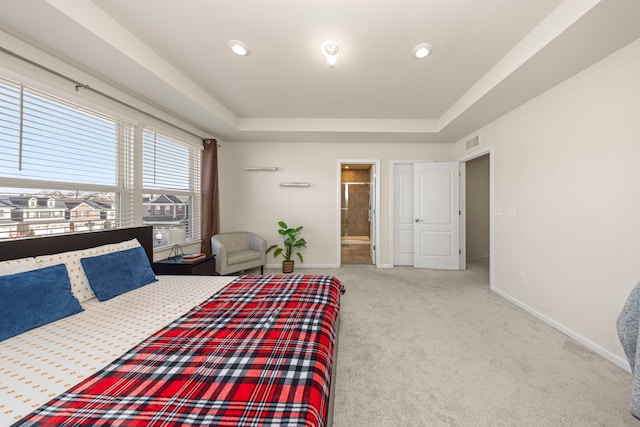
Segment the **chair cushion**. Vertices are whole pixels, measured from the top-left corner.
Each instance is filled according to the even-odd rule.
[[[224,246],[229,250],[231,248],[238,251],[243,250],[250,250],[249,240],[247,233],[243,232],[232,232],[220,234],[215,236],[221,243]]]
[[[239,264],[251,261],[257,260],[261,260],[261,256],[260,252],[252,250],[239,250],[235,251],[227,252],[227,264],[230,265]]]

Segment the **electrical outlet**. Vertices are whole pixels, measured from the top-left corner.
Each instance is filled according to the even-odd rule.
[[[519,283],[524,285],[525,283],[526,285],[526,274],[523,272],[519,272]]]

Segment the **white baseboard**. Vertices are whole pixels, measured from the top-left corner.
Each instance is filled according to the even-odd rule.
[[[339,268],[340,266],[336,264],[311,264],[305,263],[301,264],[299,263],[295,263],[294,268]],[[280,268],[282,267],[282,263],[277,263],[273,264],[265,264],[266,269],[267,268]]]
[[[553,319],[536,310],[519,300],[501,290],[492,287],[491,290],[507,300],[517,306],[561,332],[597,354],[603,357],[617,366],[630,373],[631,371],[628,361],[614,354],[574,331],[561,324]]]
[[[295,268],[299,267],[302,268],[340,268],[340,265],[336,264],[310,264],[306,263],[302,264],[296,263]],[[265,268],[280,268],[282,263],[273,264],[265,264]],[[395,267],[391,264],[381,264],[376,267],[381,268],[390,269]]]

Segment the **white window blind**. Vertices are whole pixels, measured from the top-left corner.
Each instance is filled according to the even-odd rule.
[[[134,225],[133,189],[133,126],[116,118],[10,80],[0,78],[0,209],[3,213],[0,218],[11,218],[0,221],[0,239],[79,231],[88,231]],[[86,212],[78,216],[79,211]]]
[[[173,245],[200,239],[201,196],[200,192],[201,154],[200,148],[145,128],[143,135],[143,224],[154,225],[154,245],[159,246]]]

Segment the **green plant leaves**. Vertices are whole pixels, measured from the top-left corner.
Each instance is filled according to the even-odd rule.
[[[299,236],[304,226],[300,226],[295,228],[291,228],[283,221],[279,221],[278,224],[280,228],[277,233],[284,237],[283,244],[284,248],[280,247],[276,244],[269,247],[266,251],[266,254],[275,248],[273,255],[276,257],[281,254],[286,261],[290,261],[295,249],[306,247],[307,243],[305,239]],[[295,251],[301,262],[303,262],[303,258],[301,252]]]

